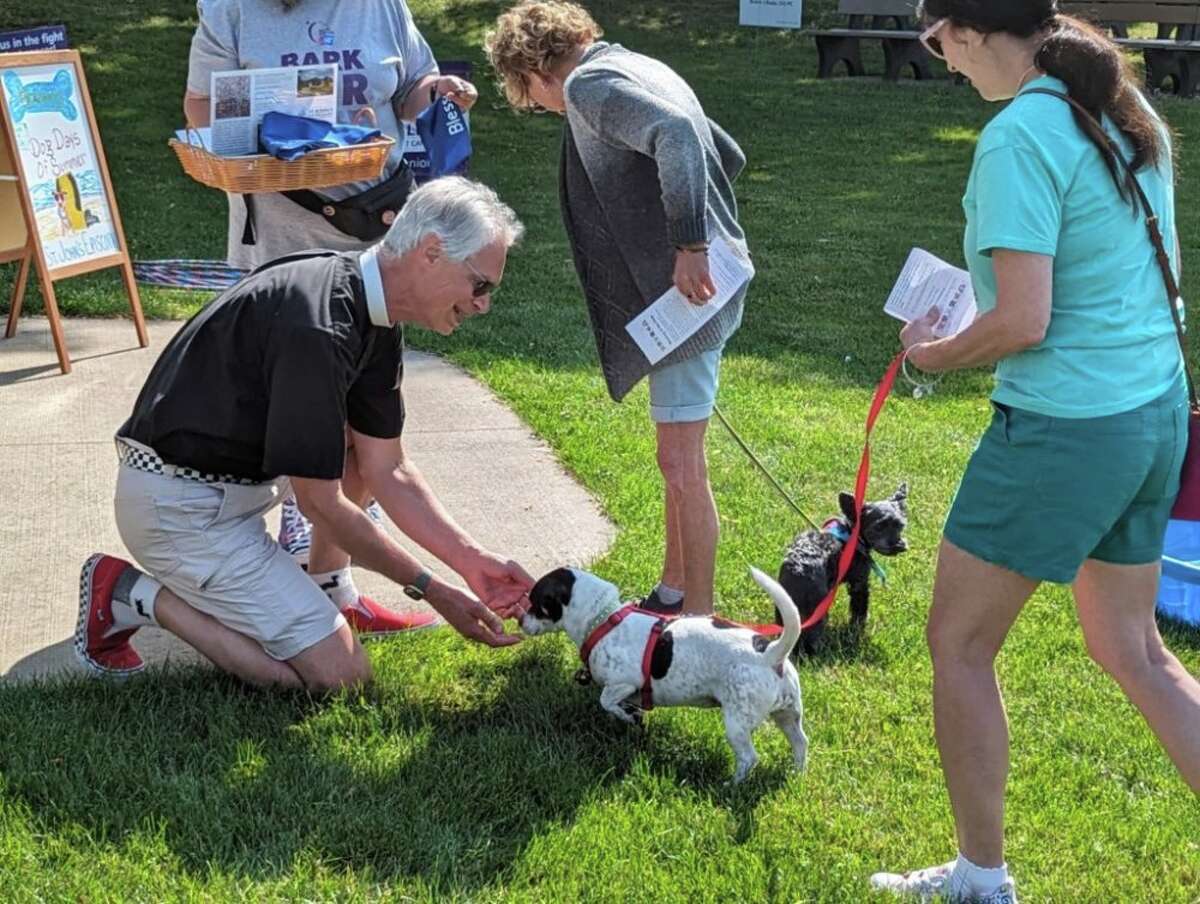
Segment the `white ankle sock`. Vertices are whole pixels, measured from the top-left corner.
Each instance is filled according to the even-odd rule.
[[[995,891],[1009,879],[1007,864],[994,868],[986,868],[975,865],[959,851],[950,880],[950,895],[970,898],[987,895]]]
[[[113,626],[109,633],[144,626],[157,624],[154,615],[154,604],[162,585],[150,576],[131,567],[120,576],[114,588],[111,608],[113,621]]]
[[[655,589],[659,599],[663,603],[667,605],[675,605],[682,601],[684,597],[684,591],[664,584],[665,583],[659,582]]]
[[[311,574],[309,575],[325,593],[339,610],[358,603],[359,593],[353,579],[350,565],[342,569],[330,572]]]

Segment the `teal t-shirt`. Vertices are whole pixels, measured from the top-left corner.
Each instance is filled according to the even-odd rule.
[[[990,253],[997,248],[1053,256],[1052,312],[1043,343],[999,361],[996,367],[994,401],[1047,415],[1071,418],[1099,417],[1131,410],[1162,395],[1182,380],[1182,360],[1162,277],[1139,205],[1138,213],[1120,195],[1098,150],[1074,121],[1068,102],[1051,96],[1024,93],[1036,86],[1066,93],[1064,83],[1047,76],[1031,82],[984,130],[980,138],[963,203],[967,221],[964,250],[981,314],[996,307],[996,281]],[[1159,219],[1164,240],[1177,275],[1173,167],[1167,159],[1157,168],[1145,167],[1137,175]],[[1131,145],[1106,120],[1105,125],[1132,158]]]

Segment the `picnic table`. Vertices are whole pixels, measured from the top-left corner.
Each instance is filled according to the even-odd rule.
[[[885,78],[896,81],[907,68],[911,68],[914,77],[921,80],[932,77],[929,55],[920,44],[916,7],[918,0],[839,0],[838,13],[848,17],[846,28],[814,30],[808,32],[816,41],[819,59],[818,78],[831,77],[839,64],[845,64],[850,76],[866,75],[861,55],[861,47],[864,40],[881,40],[885,58]]]
[[[1200,2],[1193,0],[1157,0],[1153,2],[1129,2],[1125,0],[1085,0],[1085,2],[1064,2],[1059,5],[1063,12],[1086,19],[1108,29],[1119,45],[1142,52],[1145,63],[1145,82],[1148,90],[1157,91],[1165,90],[1181,96],[1193,96],[1200,87],[1200,11]],[[1156,38],[1129,38],[1129,25],[1144,22],[1156,24]]]

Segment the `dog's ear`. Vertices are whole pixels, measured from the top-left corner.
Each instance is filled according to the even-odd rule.
[[[855,498],[852,493],[844,492],[839,493],[839,505],[842,512],[847,519],[853,524],[855,520]]]
[[[557,622],[561,620],[564,608],[569,604],[576,575],[568,568],[558,568],[539,579],[529,594],[531,605],[530,611],[537,618]]]
[[[906,502],[908,494],[908,489],[907,482],[902,482],[893,495],[892,498],[898,505],[903,512],[907,513],[907,509]]]

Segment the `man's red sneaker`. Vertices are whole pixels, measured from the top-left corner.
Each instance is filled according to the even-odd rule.
[[[128,640],[138,629],[134,628],[107,635],[113,624],[112,605],[112,593],[117,579],[131,564],[118,558],[102,554],[93,554],[85,563],[81,571],[79,611],[74,640],[75,652],[82,664],[92,673],[99,676],[126,677],[142,670],[146,665]]]
[[[357,605],[346,606],[341,611],[349,624],[360,637],[376,637],[433,627],[439,623],[437,615],[431,612],[396,612],[377,603],[365,595],[360,595]]]

